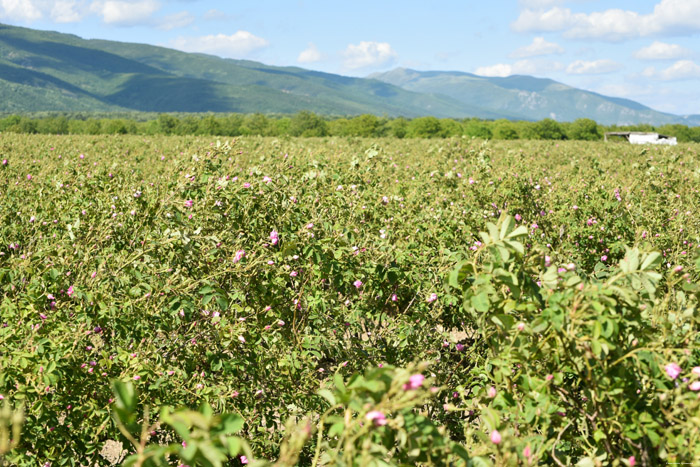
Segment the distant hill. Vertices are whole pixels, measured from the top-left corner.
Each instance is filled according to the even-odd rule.
[[[73,35],[0,25],[0,111],[16,111],[133,110],[163,112],[195,112],[292,113],[303,110],[336,115],[354,115],[366,113],[394,116],[436,115],[442,117],[463,117],[472,114],[469,106],[445,97],[412,92],[377,80],[352,78],[291,67],[274,67],[251,61],[234,60],[201,54],[194,54],[148,45],[98,40],[85,40]]]
[[[553,81],[524,76],[504,78],[486,78],[466,73],[448,72],[421,72],[399,69],[365,78],[355,78],[292,67],[275,67],[252,61],[227,59],[209,55],[188,53],[150,45],[98,40],[86,40],[74,35],[43,31],[0,24],[0,112],[71,111],[101,111],[291,113],[307,110],[326,115],[357,115],[366,113],[378,115],[415,117],[426,116],[461,118],[469,117],[537,120],[547,117],[564,120],[586,117],[605,123],[671,123],[700,124],[699,116],[680,117],[654,111],[632,101],[607,97],[575,89]]]
[[[526,120],[538,120],[549,118],[561,121],[570,121],[580,118],[590,118],[602,124],[621,124],[650,123],[656,125],[671,123],[682,123],[690,125],[700,125],[700,119],[697,115],[683,117],[656,111],[631,100],[604,96],[599,94],[574,88],[552,80],[519,75],[504,77],[485,77],[463,72],[443,71],[418,71],[402,68],[398,68],[388,72],[372,74],[370,78],[377,79],[416,92],[441,94],[468,105],[477,104],[493,113],[499,113],[505,117]]]

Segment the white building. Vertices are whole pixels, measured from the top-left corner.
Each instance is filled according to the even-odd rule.
[[[666,135],[662,135],[657,133],[647,132],[610,132],[605,134],[604,140],[607,141],[609,136],[616,136],[623,137],[628,140],[632,144],[652,144],[673,145],[677,145],[677,138]]]

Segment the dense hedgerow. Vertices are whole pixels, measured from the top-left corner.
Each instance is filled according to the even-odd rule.
[[[125,461],[134,465],[167,465],[178,458],[191,465],[237,465],[241,462],[291,464],[475,464],[643,465],[699,461],[700,374],[697,255],[699,241],[697,147],[647,148],[599,143],[485,142],[470,139],[426,140],[291,139],[249,138],[226,142],[188,137],[62,137],[1,134],[0,312],[0,454],[15,465],[109,465]]]

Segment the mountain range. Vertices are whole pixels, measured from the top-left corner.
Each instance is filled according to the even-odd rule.
[[[307,110],[326,115],[357,115],[366,113],[378,115],[414,117],[431,115],[435,117],[534,120],[549,118],[565,121],[586,117],[603,124],[631,124],[635,123],[700,125],[700,116],[678,116],[656,111],[630,100],[609,97],[570,87],[552,80],[525,76],[501,78],[484,77],[462,72],[417,71],[400,68],[362,79],[292,67],[269,66],[255,61],[227,59],[205,54],[189,53],[151,45],[81,38],[77,36],[0,24],[0,112],[71,111],[101,111],[291,113]]]

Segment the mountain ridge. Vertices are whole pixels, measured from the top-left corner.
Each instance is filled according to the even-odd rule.
[[[507,112],[519,119],[528,120],[537,120],[548,118],[564,121],[570,121],[580,118],[590,118],[602,124],[629,124],[646,123],[657,124],[684,123],[694,125],[700,124],[700,119],[694,115],[680,116],[657,111],[630,99],[606,96],[594,92],[581,90],[548,78],[538,78],[526,75],[513,75],[505,77],[486,77],[459,71],[419,71],[406,68],[397,68],[387,72],[370,74],[370,78],[384,81],[412,91],[440,93],[464,103],[470,103],[478,100],[485,107],[494,112]]]
[[[0,24],[0,112],[67,111],[101,111],[291,113],[307,110],[326,115],[348,116],[366,113],[391,117],[409,117],[430,116],[456,118],[478,117],[486,119],[537,120],[550,117],[561,120],[589,117],[585,109],[575,109],[586,99],[593,105],[610,107],[599,123],[628,123],[625,119],[639,120],[630,123],[669,123],[700,124],[700,116],[676,116],[656,111],[633,101],[582,91],[549,79],[520,75],[503,78],[487,78],[465,72],[419,71],[401,68],[363,78],[344,76],[292,66],[279,67],[248,60],[229,59],[201,53],[189,53],[154,45],[81,38],[76,35]],[[555,103],[562,110],[558,114],[550,110]]]

